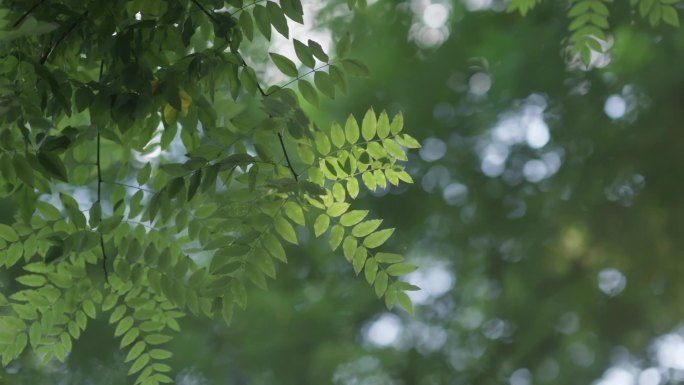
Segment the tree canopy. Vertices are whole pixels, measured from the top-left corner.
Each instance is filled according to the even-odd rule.
[[[68,382],[127,383],[334,383],[338,384],[590,382],[623,371],[642,382],[658,373],[657,383],[677,380],[677,366],[652,355],[681,319],[677,256],[680,183],[672,181],[672,166],[681,162],[677,81],[681,76],[671,64],[682,58],[682,32],[657,26],[661,22],[678,27],[677,0],[640,0],[628,4],[594,0],[559,2],[531,0],[442,2],[331,2],[323,6],[294,0],[252,2],[183,0],[88,2],[40,0],[35,2],[7,1],[0,8],[0,161],[1,223],[0,351],[7,383],[47,383],[58,374]],[[313,36],[294,35],[298,24],[331,30],[334,44]]]

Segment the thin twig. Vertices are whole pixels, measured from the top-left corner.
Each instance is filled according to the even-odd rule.
[[[196,0],[191,0],[193,4],[194,4],[213,21],[216,22],[216,20],[213,14],[211,13],[205,8]]]
[[[79,18],[75,20],[73,24],[56,40],[54,44],[52,44],[48,50],[44,52],[44,53],[39,60],[39,64],[44,64],[52,53],[57,47],[66,37],[70,33],[87,17],[88,11],[85,11]]]
[[[331,65],[333,63],[327,63],[317,68],[312,69],[309,71],[301,75],[299,75],[290,81],[281,86],[278,86],[278,88],[272,92],[264,96],[269,96],[277,92],[298,80],[302,79],[308,75],[316,71],[324,68]]]
[[[21,22],[33,12],[41,5],[47,1],[45,0],[41,0],[35,4],[24,13],[13,25],[13,27],[17,27]]]
[[[235,12],[230,13],[231,16],[233,16],[238,12],[242,11],[247,8],[256,4],[260,2],[262,2],[265,0],[257,0],[249,4],[243,6],[234,11]]]
[[[121,186],[126,187],[132,188],[144,191],[150,193],[155,194],[156,192],[152,190],[147,189],[137,186],[127,184],[119,182],[113,181],[101,181],[103,182]]]
[[[102,179],[101,164],[101,139],[100,128],[98,124],[97,129],[97,138],[96,161],[98,181],[97,186],[97,204],[101,205],[101,185],[103,181]],[[100,244],[102,255],[103,255],[102,266],[104,273],[106,283],[109,283],[108,276],[107,265],[107,257],[105,249],[103,234],[99,231],[99,227],[98,230],[100,237]],[[104,60],[102,59],[100,64],[99,79],[100,84],[102,82],[102,78],[104,66]]]
[[[296,172],[295,172],[290,160],[284,143],[282,134],[278,131],[278,137],[285,157],[288,167],[290,170],[296,182],[297,180],[298,182],[298,176]]]

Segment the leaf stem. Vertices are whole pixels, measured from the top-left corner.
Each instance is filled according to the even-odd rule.
[[[277,134],[288,166],[296,182],[297,180],[298,182],[298,176],[294,169],[292,165],[285,146],[282,133],[278,132]]]
[[[39,64],[44,64],[52,53],[57,47],[66,37],[70,33],[87,17],[88,11],[86,10],[81,16],[77,18],[69,28],[65,31],[62,34],[55,42],[55,43],[51,45],[49,49],[43,53],[39,60]]]
[[[208,17],[213,21],[216,22],[216,20],[213,14],[210,12],[196,0],[191,0],[193,4],[194,4]]]
[[[100,128],[98,124],[97,129],[97,141],[96,158],[97,174],[98,178],[97,189],[97,204],[101,204],[101,185],[103,181],[102,179],[101,164],[101,137]],[[106,267],[107,260],[107,256],[105,250],[103,235],[99,230],[99,225],[98,230],[100,237],[100,244],[102,255],[103,255],[102,266],[104,273],[106,283],[109,283],[108,276],[107,265]],[[103,71],[104,67],[104,59],[102,59],[100,64],[99,79],[100,84],[102,80]]]
[[[48,0],[41,0],[35,4],[30,8],[18,19],[16,21],[13,25],[13,27],[17,27],[21,22],[33,12],[41,5],[47,1]]]

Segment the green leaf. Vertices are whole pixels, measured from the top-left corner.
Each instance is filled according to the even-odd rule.
[[[151,174],[151,165],[148,161],[139,171],[137,176],[137,180],[138,184],[142,186],[143,185],[148,181]]]
[[[336,147],[340,148],[344,145],[345,141],[345,136],[344,132],[342,128],[338,123],[334,122],[331,127],[331,132],[330,134],[332,142]]]
[[[276,53],[269,53],[272,60],[278,69],[284,74],[291,77],[297,77],[298,73],[296,65],[291,60],[284,56]]]
[[[130,316],[126,316],[120,321],[119,322],[116,328],[114,333],[115,337],[118,337],[122,335],[132,327],[133,323],[133,318]]]
[[[319,106],[319,101],[318,94],[315,88],[307,80],[300,79],[298,82],[298,88],[300,92],[306,101],[313,105],[317,107]]]
[[[330,218],[328,215],[324,214],[320,214],[316,219],[314,223],[314,232],[316,237],[318,237],[327,231],[328,228],[330,223]]]
[[[387,288],[388,282],[388,274],[383,271],[379,271],[375,279],[374,287],[377,297],[381,297],[385,292]]]
[[[323,62],[328,63],[329,59],[328,55],[324,52],[320,44],[317,42],[309,39],[308,41],[308,45],[313,55],[318,59]]]
[[[276,216],[274,220],[275,229],[282,238],[287,241],[293,244],[297,244],[298,243],[295,231],[291,224],[287,220],[280,216]]]
[[[145,336],[145,340],[148,344],[153,345],[158,345],[166,343],[170,341],[173,337],[168,335],[160,334],[150,334]]]
[[[161,349],[152,349],[149,353],[152,358],[155,359],[159,360],[166,359],[170,358],[173,354],[169,351]]]
[[[358,60],[346,58],[341,60],[343,67],[347,73],[353,76],[362,77],[370,77],[370,72],[364,63]]]
[[[387,152],[396,158],[400,160],[407,161],[408,159],[403,149],[392,139],[383,139],[383,146]]]
[[[333,82],[328,73],[321,71],[316,71],[314,74],[314,83],[319,90],[324,94],[333,100],[335,97],[335,87]]]
[[[359,138],[359,128],[358,124],[352,115],[350,114],[345,124],[345,133],[347,140],[351,145],[357,142]]]
[[[285,251],[282,245],[275,236],[267,232],[262,238],[262,243],[265,249],[274,257],[287,264],[287,259]]]
[[[1,238],[9,242],[17,242],[19,241],[19,237],[16,231],[11,227],[5,224],[0,223],[0,238]]]
[[[134,344],[132,348],[131,348],[124,361],[125,362],[129,362],[139,357],[143,352],[146,346],[145,342],[141,341],[138,341],[138,342]]]
[[[346,57],[349,53],[351,49],[351,37],[350,33],[346,32],[339,41],[336,46],[336,50],[338,58],[342,58]]]
[[[16,278],[16,281],[26,286],[33,287],[40,287],[46,284],[47,281],[45,277],[41,275],[31,274],[22,276]]]
[[[133,364],[130,369],[128,373],[130,375],[136,373],[141,370],[149,363],[150,359],[150,355],[146,353],[137,358],[137,359]]]
[[[344,202],[335,202],[329,206],[326,212],[329,216],[333,217],[337,217],[345,213],[348,209],[350,205],[348,203]]]
[[[129,345],[135,341],[138,337],[140,335],[140,331],[137,327],[133,327],[126,332],[123,337],[120,344],[120,347],[123,348]]]
[[[387,241],[394,231],[393,227],[388,229],[384,229],[369,235],[364,239],[363,245],[368,248],[374,248],[378,247]]]
[[[254,23],[252,17],[249,12],[241,12],[239,20],[240,27],[244,35],[249,41],[253,41],[254,31]]]
[[[377,261],[373,258],[368,258],[365,263],[364,274],[366,279],[368,283],[372,285],[374,281],[377,274],[378,269],[378,265]]]
[[[83,310],[86,314],[86,315],[92,319],[96,319],[96,310],[94,304],[91,300],[87,300],[83,302]]]
[[[66,168],[64,164],[57,154],[49,152],[39,152],[37,158],[40,164],[50,176],[58,179],[64,182],[68,182]]]
[[[412,303],[409,296],[406,293],[402,292],[398,292],[397,295],[397,301],[408,313],[412,315],[414,314],[413,307]]]
[[[14,154],[12,161],[13,166],[16,174],[21,180],[29,186],[32,187],[34,186],[33,170],[28,162],[24,157],[19,154]]]
[[[271,1],[268,1],[266,7],[269,15],[270,21],[277,31],[286,38],[290,37],[289,36],[289,30],[287,20],[282,9],[275,3]]]
[[[284,207],[286,215],[294,222],[302,226],[306,225],[305,224],[304,214],[301,206],[291,201],[285,203]]]
[[[271,37],[271,23],[269,18],[269,14],[266,8],[259,4],[253,5],[253,15],[257,25],[257,27],[264,37],[269,41]]]
[[[367,258],[368,252],[367,254],[367,249],[363,247],[358,247],[355,251],[352,262],[355,273],[357,275],[360,273],[363,268]]]
[[[414,138],[407,134],[402,134],[404,135],[398,135],[396,138],[398,143],[410,149],[420,148],[421,146],[419,142]]]
[[[295,52],[299,60],[306,66],[310,68],[315,68],[315,60],[312,53],[310,48],[306,45],[297,39],[293,39],[293,43]]]
[[[343,215],[342,215],[339,221],[340,224],[346,227],[353,226],[357,224],[367,216],[369,212],[368,210],[353,210]]]
[[[353,198],[353,199],[357,197],[359,192],[359,186],[358,181],[354,176],[347,181],[347,190],[351,198]]]
[[[377,229],[383,221],[380,219],[375,220],[370,220],[362,222],[355,226],[352,230],[352,235],[358,238],[363,237],[371,233]]]
[[[406,275],[416,270],[417,270],[417,266],[407,263],[398,263],[388,266],[386,269],[387,274],[394,276],[401,276]]]
[[[375,255],[375,259],[380,263],[395,263],[400,262],[404,260],[404,256],[403,256],[399,254],[389,253],[380,252]]]
[[[332,228],[329,242],[331,247],[333,251],[337,249],[341,243],[344,237],[344,229],[342,226],[338,225],[334,225]]]
[[[343,250],[343,254],[347,260],[351,262],[352,261],[357,250],[357,248],[358,244],[355,238],[351,236],[347,236],[344,240],[342,244]],[[358,274],[358,270],[356,273]]]
[[[679,27],[680,25],[678,14],[676,10],[673,6],[667,5],[662,5],[661,10],[661,16],[664,22],[671,25],[675,27]]]

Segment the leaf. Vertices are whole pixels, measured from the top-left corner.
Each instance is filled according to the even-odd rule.
[[[138,357],[138,358],[133,364],[130,369],[128,373],[130,375],[136,373],[141,370],[148,364],[150,359],[150,355],[146,353]]]
[[[272,60],[278,69],[284,74],[291,77],[297,77],[298,73],[296,65],[291,60],[284,56],[276,53],[269,53]]]
[[[328,215],[324,214],[320,214],[316,219],[314,223],[314,232],[316,237],[318,237],[327,231],[328,228],[330,223],[330,218]]]
[[[349,53],[351,49],[351,36],[349,32],[346,32],[338,42],[336,46],[336,50],[338,58],[342,58],[346,57]]]
[[[398,263],[388,266],[386,269],[387,274],[394,276],[401,276],[406,275],[416,270],[417,270],[417,266],[409,263]]]
[[[340,224],[346,227],[353,226],[357,224],[367,216],[369,212],[368,210],[353,210],[343,215],[342,215],[339,221]]]
[[[171,358],[172,354],[171,352],[163,349],[152,349],[149,353],[152,358],[155,359],[159,360]]]
[[[310,68],[315,68],[315,60],[312,53],[310,48],[306,45],[297,39],[293,39],[293,43],[295,52],[298,58],[302,63],[304,65]]]
[[[306,101],[313,105],[317,107],[319,106],[319,101],[318,94],[315,88],[307,80],[300,79],[298,82],[298,88],[300,92]]]
[[[324,52],[321,46],[318,42],[309,39],[308,41],[308,45],[311,50],[312,54],[318,59],[323,62],[328,63],[329,59],[328,55]]]
[[[64,182],[68,182],[66,168],[64,164],[57,154],[48,152],[39,152],[37,158],[40,164],[50,176],[58,179]]]
[[[351,145],[357,142],[359,138],[359,128],[358,124],[352,115],[350,114],[345,124],[345,133],[347,140]]]
[[[257,27],[262,34],[267,40],[271,40],[271,23],[269,19],[269,14],[266,8],[259,4],[253,5],[253,14]]]
[[[291,201],[287,201],[284,206],[285,212],[290,219],[294,222],[304,227],[305,223],[304,214],[302,210],[301,206]]]
[[[141,341],[138,341],[130,350],[125,359],[124,362],[129,362],[139,357],[142,353],[144,350],[146,346],[145,342]]]
[[[270,18],[270,22],[280,34],[287,38],[289,37],[289,30],[287,20],[282,9],[275,3],[271,1],[268,1],[266,7]]]
[[[355,251],[352,262],[355,273],[357,275],[360,273],[363,268],[367,258],[368,252],[367,254],[367,249],[363,247],[358,247]]]
[[[16,281],[26,286],[31,287],[40,287],[44,285],[47,281],[45,277],[41,275],[33,274],[21,276],[17,278],[16,277]]]
[[[137,327],[133,327],[126,332],[123,337],[120,344],[120,347],[123,348],[129,345],[135,341],[138,337],[140,335],[140,331]]]
[[[252,17],[249,12],[241,12],[239,19],[240,28],[245,36],[249,41],[253,41],[254,31],[254,23]]]
[[[335,97],[335,87],[333,82],[328,73],[321,71],[316,71],[314,74],[314,83],[319,90],[324,94],[333,100]]]
[[[357,224],[352,230],[352,235],[358,238],[363,237],[371,233],[377,229],[383,221],[380,218],[375,220],[370,220]]]
[[[383,139],[383,146],[388,153],[397,159],[407,161],[408,159],[403,149],[392,139]]]
[[[398,135],[396,138],[398,143],[410,149],[420,148],[421,146],[419,142],[414,138],[407,134],[402,134],[404,135]]]
[[[365,263],[364,274],[366,279],[368,283],[372,285],[374,281],[377,274],[378,269],[378,265],[377,261],[373,258],[368,258]]]
[[[413,307],[412,303],[409,296],[406,293],[402,292],[398,292],[397,295],[397,301],[408,313],[412,315],[414,314]]]
[[[335,122],[335,123],[332,124],[331,128],[331,132],[330,134],[332,142],[336,147],[340,148],[344,145],[345,141],[345,135],[343,130],[341,126]]]
[[[275,229],[282,238],[287,241],[293,244],[297,244],[298,243],[295,231],[291,224],[285,219],[283,217],[277,216],[274,220]]]
[[[19,237],[16,231],[11,227],[5,224],[0,223],[0,238],[1,238],[9,242],[17,242],[19,241]]]
[[[362,77],[370,77],[370,72],[364,63],[358,60],[346,58],[341,60],[342,65],[347,73],[353,76]]]
[[[374,287],[377,297],[381,297],[385,292],[387,288],[388,282],[388,275],[384,271],[380,271],[377,275],[375,279]]]
[[[287,264],[287,259],[285,251],[282,245],[275,236],[267,232],[262,238],[262,243],[266,250],[274,257]]]
[[[375,259],[380,263],[395,263],[400,262],[404,260],[403,256],[399,254],[389,253],[380,252],[375,255]]]
[[[150,334],[145,336],[145,340],[148,344],[152,345],[156,345],[163,344],[170,341],[174,337],[168,336],[170,335],[158,334]]]
[[[350,205],[348,203],[344,202],[336,202],[332,204],[331,204],[326,211],[327,214],[332,217],[337,217],[345,213],[348,209]]]
[[[357,242],[355,238],[351,236],[347,236],[344,240],[342,244],[343,250],[343,254],[347,260],[351,262],[352,261],[357,250],[357,246],[358,246]]]
[[[344,229],[342,226],[338,225],[334,225],[332,228],[329,243],[333,251],[337,249],[341,243],[344,237]]]
[[[394,231],[391,227],[390,229],[384,229],[369,235],[364,239],[363,245],[368,248],[374,248],[378,247],[387,241]]]
[[[115,337],[118,337],[122,335],[132,327],[133,323],[133,318],[130,316],[126,316],[120,321],[119,322],[116,328],[114,333]]]
[[[353,198],[353,199],[357,197],[359,192],[359,186],[358,181],[354,176],[347,181],[347,190],[351,198]]]
[[[29,186],[32,187],[34,186],[33,170],[28,162],[24,157],[19,154],[14,154],[12,161],[13,166],[16,174],[21,180]]]
[[[669,5],[662,5],[661,10],[661,15],[664,22],[671,25],[675,27],[679,27],[680,25],[678,13],[674,7]]]

